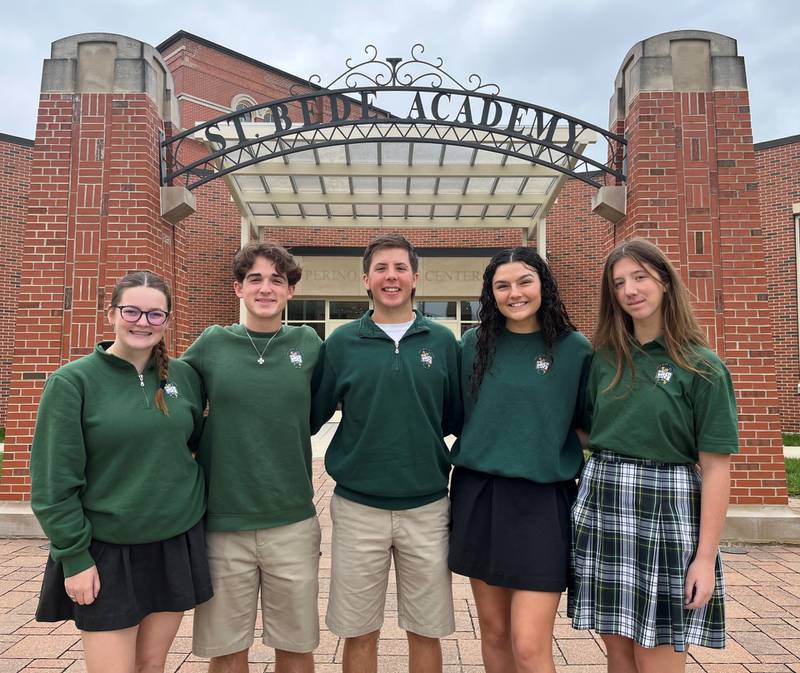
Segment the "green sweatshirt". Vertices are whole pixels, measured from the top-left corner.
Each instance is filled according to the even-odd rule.
[[[105,352],[111,342],[99,344],[91,354],[62,367],[49,377],[41,397],[31,452],[31,505],[51,544],[50,555],[63,564],[65,576],[71,576],[95,564],[88,551],[91,539],[120,544],[140,544],[166,539],[189,530],[204,513],[204,487],[202,471],[191,455],[203,425],[201,382],[195,372],[179,360],[170,360],[168,383],[164,392],[170,415],[166,417],[153,403],[159,380],[152,359],[140,378],[133,364]]]
[[[386,509],[409,509],[430,503],[446,495],[450,465],[448,453],[443,437],[458,430],[461,418],[457,341],[450,330],[417,314],[415,320],[397,346],[373,321],[370,311],[359,320],[341,326],[325,341],[320,366],[315,374],[315,394],[312,406],[312,429],[315,433],[330,417],[341,401],[342,419],[326,453],[325,462],[326,470],[336,482],[335,493],[361,504]]]
[[[593,359],[587,386],[587,416],[592,420],[588,447],[594,451],[606,450],[629,456],[667,463],[697,463],[701,452],[729,454],[738,453],[738,435],[736,403],[730,374],[717,355],[707,348],[696,347],[699,366],[709,371],[703,376],[683,369],[668,356],[662,337],[633,350],[633,363],[636,373],[633,384],[627,366],[619,383],[609,390],[616,368],[615,362],[608,352],[597,352]]]
[[[576,477],[583,462],[580,442],[574,430],[576,415],[591,360],[591,346],[586,338],[576,331],[557,338],[551,354],[547,352],[541,333],[519,334],[503,329],[496,342],[496,349],[491,368],[484,377],[476,401],[471,392],[471,378],[477,338],[476,329],[470,329],[462,338],[461,384],[464,403],[464,428],[452,451],[452,464],[495,475],[522,478],[541,483],[565,481]]]
[[[214,326],[207,328],[181,357],[202,376],[209,403],[209,413],[201,440],[198,458],[206,473],[208,487],[207,529],[217,531],[253,530],[291,524],[314,516],[309,419],[312,374],[319,355],[321,340],[309,326],[283,326],[267,347],[262,366],[256,361],[273,333],[250,332],[256,349],[241,324],[226,327]]]

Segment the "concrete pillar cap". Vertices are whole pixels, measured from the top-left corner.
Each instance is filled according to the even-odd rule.
[[[699,30],[680,30],[659,34],[638,42],[628,51],[615,78],[614,93],[611,98],[609,116],[610,125],[625,118],[630,101],[643,91],[664,91],[687,92],[692,91],[747,90],[744,59],[739,56],[736,40],[722,34]]]
[[[166,64],[158,51],[150,45],[134,38],[116,34],[99,32],[78,34],[56,40],[51,46],[51,57],[44,62],[41,89],[41,93],[62,93],[73,94],[96,93],[146,93],[156,104],[162,119],[180,129],[179,110],[172,77]]]

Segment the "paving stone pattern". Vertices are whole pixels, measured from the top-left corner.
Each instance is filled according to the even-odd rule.
[[[724,553],[728,598],[727,606],[729,645],[725,650],[693,648],[687,673],[800,673],[800,547],[778,546],[733,548],[740,553]],[[0,673],[32,672],[36,671],[80,673],[85,671],[79,633],[71,623],[39,624],[33,618],[48,546],[42,540],[0,539]],[[478,621],[468,582],[464,577],[453,577],[457,632],[443,641],[444,673],[477,673],[482,671]],[[555,628],[554,652],[558,673],[605,673],[605,658],[600,640],[589,632],[572,630],[566,617],[563,599]],[[396,589],[393,579],[388,589],[386,619],[379,646],[379,671],[383,673],[406,673],[408,666],[406,639],[396,622]],[[331,527],[328,504],[334,485],[324,472],[321,460],[314,460],[315,496],[323,531],[320,588],[320,615],[324,615],[329,588]],[[165,667],[168,673],[206,673],[207,663],[191,654],[192,614],[187,612]],[[324,629],[315,656],[317,673],[338,673],[341,669],[342,641]],[[274,652],[260,643],[260,630],[250,654],[250,673],[270,673],[274,671]]]

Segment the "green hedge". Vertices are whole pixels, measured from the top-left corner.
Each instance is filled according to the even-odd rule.
[[[787,458],[785,460],[787,479],[787,484],[789,496],[800,497],[800,459],[796,458]]]

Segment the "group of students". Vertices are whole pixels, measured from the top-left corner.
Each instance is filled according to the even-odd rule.
[[[194,607],[193,654],[210,658],[209,673],[245,673],[261,594],[264,644],[276,649],[276,673],[312,673],[319,638],[318,593],[320,530],[315,511],[310,438],[341,407],[341,420],[325,456],[325,468],[336,484],[329,507],[333,523],[327,627],[343,640],[343,673],[375,673],[391,560],[396,568],[398,626],[407,632],[411,673],[442,673],[441,639],[455,631],[451,571],[470,578],[480,624],[482,654],[486,673],[553,672],[552,638],[560,595],[567,589],[572,626],[602,635],[611,673],[684,671],[688,646],[725,646],[722,569],[717,548],[728,502],[730,456],[738,447],[735,401],[729,372],[707,345],[679,276],[659,248],[639,238],[619,245],[605,261],[594,346],[572,324],[547,263],[531,248],[515,248],[495,254],[483,274],[478,327],[466,331],[459,345],[450,330],[412,309],[419,261],[412,245],[398,233],[374,238],[363,255],[363,282],[374,309],[334,331],[323,344],[311,327],[282,325],[282,315],[302,272],[285,248],[267,243],[248,243],[234,257],[234,288],[244,307],[242,324],[209,327],[178,360],[167,357],[164,336],[173,314],[169,288],[152,272],[131,273],[118,282],[106,314],[116,338],[50,375],[41,398],[31,455],[32,507],[51,543],[36,619],[47,621],[72,619],[81,631],[88,673],[161,672],[184,611]],[[451,451],[443,440],[449,433],[458,437]]]

